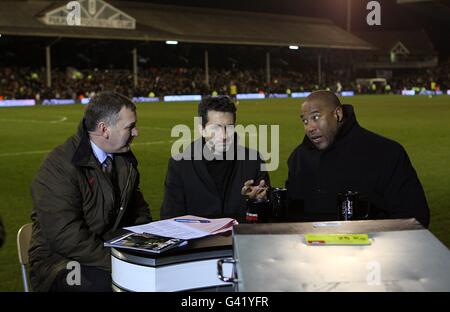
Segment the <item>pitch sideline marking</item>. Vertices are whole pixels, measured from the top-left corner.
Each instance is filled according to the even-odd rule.
[[[52,123],[52,124],[56,123],[60,123],[64,122],[69,119],[65,116],[61,116],[59,119],[55,120],[46,121],[44,120],[23,119],[12,119],[4,118],[0,119],[0,121],[7,122],[20,122],[39,123]],[[67,124],[69,124],[68,122]]]
[[[52,151],[50,150],[40,150],[38,151],[31,151],[12,153],[8,153],[0,154],[0,157],[17,156],[29,155],[40,154],[44,154],[49,153]],[[151,142],[149,142],[135,143],[131,144],[134,145],[144,145],[142,146],[149,145],[153,145],[162,144],[171,143],[174,141],[155,141]]]
[[[68,117],[64,116],[60,116],[62,117],[56,120],[47,121],[43,120],[23,119],[16,119],[0,118],[0,121],[5,122],[17,122],[36,123],[48,123],[52,124],[63,123],[68,125],[71,124],[78,124],[78,122],[67,122],[68,118]],[[153,127],[149,126],[139,126],[138,124],[138,129],[142,128],[145,129],[149,129],[159,131],[169,131],[172,129],[170,128]]]

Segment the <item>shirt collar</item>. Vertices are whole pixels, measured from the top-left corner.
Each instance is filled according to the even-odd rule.
[[[107,153],[101,149],[91,140],[90,143],[95,156],[102,165],[108,156],[112,158],[113,160],[113,154],[109,153]]]

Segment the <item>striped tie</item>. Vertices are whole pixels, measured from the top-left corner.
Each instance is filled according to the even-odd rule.
[[[102,165],[102,170],[108,177],[112,182],[113,165],[113,161],[111,157],[109,155],[105,160]]]

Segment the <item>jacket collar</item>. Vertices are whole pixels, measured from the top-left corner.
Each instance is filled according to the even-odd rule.
[[[91,140],[90,141],[91,147],[93,152],[97,159],[102,165],[109,156],[112,160],[114,157],[114,155],[110,153],[107,153],[104,151],[99,147]]]
[[[348,104],[343,104],[342,107],[343,107],[344,121],[336,136],[334,141],[325,151],[325,152],[332,149],[346,141],[351,130],[355,128],[355,127],[359,127],[354,110],[353,106]],[[314,145],[306,135],[305,135],[302,143],[312,149],[317,149]]]
[[[75,152],[72,158],[72,162],[75,166],[94,167],[99,166],[99,162],[93,153],[88,132],[85,127],[84,118],[79,124],[77,132],[75,136],[76,148]],[[137,167],[137,160],[134,155],[131,151],[125,153],[119,154],[122,156],[135,167]]]

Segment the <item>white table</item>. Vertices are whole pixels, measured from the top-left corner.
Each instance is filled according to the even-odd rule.
[[[338,227],[314,227],[312,223],[239,225],[234,228],[233,239],[234,255],[237,278],[236,283],[239,291],[259,292],[272,291],[372,291],[376,292],[387,291],[450,291],[450,251],[430,232],[422,227],[413,219],[407,220],[389,220],[344,222]],[[304,233],[368,233],[373,243],[369,246],[309,246],[305,244]]]

